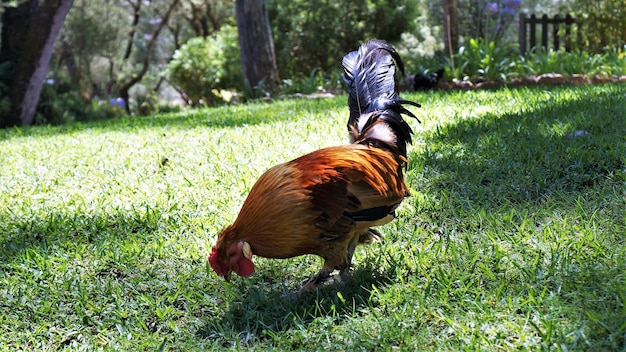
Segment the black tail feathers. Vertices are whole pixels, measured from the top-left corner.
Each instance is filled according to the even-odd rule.
[[[388,148],[400,155],[406,157],[406,144],[412,142],[411,136],[413,132],[401,115],[407,115],[419,120],[415,115],[402,105],[406,104],[421,107],[418,103],[401,99],[398,94],[396,72],[396,66],[404,75],[404,67],[399,55],[393,47],[384,41],[374,39],[361,45],[359,49],[344,56],[342,63],[344,70],[344,80],[349,94],[348,103],[350,110],[350,116],[348,122],[348,128],[352,142]]]

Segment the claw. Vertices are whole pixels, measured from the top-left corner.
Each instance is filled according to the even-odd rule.
[[[332,279],[331,275],[332,271],[329,267],[323,267],[320,271],[316,276],[312,277],[305,282],[298,292],[298,296],[309,292],[315,291],[320,283],[322,283]]]

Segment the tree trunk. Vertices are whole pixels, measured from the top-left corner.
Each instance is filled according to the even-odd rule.
[[[64,21],[73,3],[73,0],[44,0],[29,19],[28,29],[24,37],[21,51],[15,58],[16,65],[10,90],[10,108],[9,113],[2,122],[3,127],[33,125],[35,113],[39,98],[55,43]]]
[[[128,40],[127,45],[123,57],[124,60],[129,60],[133,46],[134,40],[135,35],[137,30],[137,26],[139,22],[141,10],[142,1],[139,0],[135,3],[129,0],[127,0],[128,4],[132,7],[133,11],[133,19],[130,31],[128,35]]]
[[[278,87],[279,79],[270,24],[267,12],[265,0],[236,0],[236,16],[244,82],[244,86],[248,92],[261,88],[272,93]]]
[[[444,32],[445,48],[446,54],[451,55],[455,54],[458,48],[459,37],[458,30],[458,23],[457,0],[443,0],[444,10]]]

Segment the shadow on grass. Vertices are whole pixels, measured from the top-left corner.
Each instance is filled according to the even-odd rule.
[[[625,344],[626,318],[623,308],[626,303],[624,254],[626,222],[625,212],[626,156],[626,85],[608,85],[589,88],[540,88],[528,97],[535,98],[540,91],[543,98],[520,105],[519,111],[501,115],[491,114],[458,120],[422,136],[425,148],[410,154],[409,174],[414,175],[414,188],[442,201],[438,209],[429,209],[430,214],[415,214],[417,223],[438,222],[442,228],[457,226],[465,240],[483,245],[493,240],[480,238],[488,230],[494,241],[512,242],[514,254],[523,264],[513,270],[522,272],[522,281],[511,280],[511,295],[524,295],[529,291],[541,293],[544,304],[553,304],[542,309],[535,329],[544,346],[566,346],[586,349],[590,346],[611,349],[623,349]],[[562,216],[568,221],[557,227],[549,223],[553,217],[558,224]],[[490,215],[498,227],[486,230]],[[511,221],[501,221],[509,214],[516,214]],[[563,331],[568,326],[577,326],[577,331]],[[537,238],[522,238],[517,231],[525,235]],[[568,325],[562,321],[572,319]]]
[[[477,205],[492,208],[506,204],[539,203],[560,192],[579,192],[606,181],[623,181],[626,162],[626,86],[611,85],[595,90],[586,89],[587,95],[574,97],[562,96],[569,90],[553,89],[544,93],[555,97],[521,106],[519,112],[500,115],[489,114],[459,121],[439,128],[430,134],[419,138],[424,139],[425,150],[409,154],[409,168],[423,173],[423,177],[434,191],[445,190],[455,194]]]
[[[128,214],[121,211],[108,214],[80,214],[53,212],[46,213],[44,218],[35,216],[28,218],[0,218],[0,230],[3,234],[0,244],[0,263],[9,263],[15,258],[24,256],[24,252],[32,250],[43,256],[54,247],[56,251],[70,246],[93,245],[97,248],[101,247],[103,243],[113,244],[139,237],[147,241],[158,231],[161,214],[161,210],[149,208],[143,213]]]
[[[319,287],[316,291],[299,296],[293,291],[288,292],[275,288],[246,286],[245,296],[229,302],[225,314],[212,319],[207,317],[207,323],[196,332],[196,336],[201,339],[213,338],[221,334],[225,331],[231,331],[241,336],[246,344],[246,339],[252,337],[261,341],[267,339],[271,340],[286,331],[293,329],[301,329],[315,319],[329,319],[338,324],[344,320],[353,318],[361,313],[364,308],[376,306],[374,293],[383,291],[395,282],[395,270],[381,271],[372,267],[370,263],[365,266],[354,270],[352,279],[346,283],[337,283]],[[232,341],[224,340],[224,343],[229,345]]]

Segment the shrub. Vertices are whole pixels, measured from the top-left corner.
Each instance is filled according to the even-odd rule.
[[[335,91],[342,91],[344,88],[342,78],[342,71],[338,70],[334,70],[329,74],[325,74],[319,70],[315,69],[307,76],[297,75],[290,79],[283,79],[281,89],[284,94],[302,93],[307,94],[318,92],[327,89]]]
[[[493,42],[486,42],[481,39],[470,39],[466,45],[461,47],[458,53],[454,55],[454,66],[451,59],[443,56],[425,57],[411,57],[406,61],[419,63],[412,66],[417,68],[417,73],[432,71],[445,66],[445,79],[455,78],[475,81],[490,80],[508,81],[512,78],[549,73],[557,73],[565,75],[581,74],[590,76],[597,74],[605,76],[617,76],[626,74],[626,49],[610,49],[598,54],[578,50],[569,52],[537,49],[526,55],[519,55],[515,44],[497,45]]]
[[[598,74],[606,76],[626,74],[626,56],[623,51],[614,49],[605,51],[598,54],[592,54],[586,51],[575,50],[570,52],[538,49],[530,53],[524,57],[520,57],[516,63],[514,69],[519,76],[528,75],[537,75],[545,73],[558,73],[566,75],[579,74],[591,75]]]
[[[9,93],[9,85],[12,78],[13,74],[14,63],[10,61],[6,61],[0,64],[0,120],[7,114],[10,108]]]
[[[76,86],[76,84],[71,82],[67,76],[60,76],[57,78],[52,78],[48,79],[42,88],[39,102],[37,107],[35,121],[36,124],[51,124],[55,125],[72,122],[83,122],[107,119],[118,117],[125,116],[126,112],[123,105],[95,99],[89,101],[81,96],[80,91]]]
[[[216,93],[217,89],[233,89],[237,90],[242,88],[241,62],[237,40],[237,33],[236,28],[229,26],[224,26],[212,37],[196,37],[189,40],[175,52],[173,58],[168,65],[168,71],[170,82],[184,93],[188,101],[195,105],[202,101],[211,105],[215,103],[218,98]]]
[[[414,19],[419,11],[418,0],[331,0],[318,1],[296,0],[273,0],[268,3],[268,12],[272,26],[278,68],[280,77],[304,77],[314,70],[319,70],[328,73],[335,69],[341,69],[339,62],[346,53],[356,49],[360,43],[371,38],[376,38],[394,42],[399,40],[402,34],[414,26]]]
[[[498,45],[493,41],[488,42],[481,39],[470,39],[467,45],[460,47],[458,54],[455,57],[455,63],[458,68],[458,72],[451,72],[450,76],[457,77],[467,77],[471,79],[486,80],[506,80],[511,76],[512,72],[511,68],[515,66],[516,52],[517,44],[508,44]]]
[[[585,0],[575,0],[568,5],[584,29],[582,33],[588,47],[592,52],[599,53],[603,52],[608,47],[619,47],[626,44],[626,7],[623,0],[597,0],[593,1]]]

